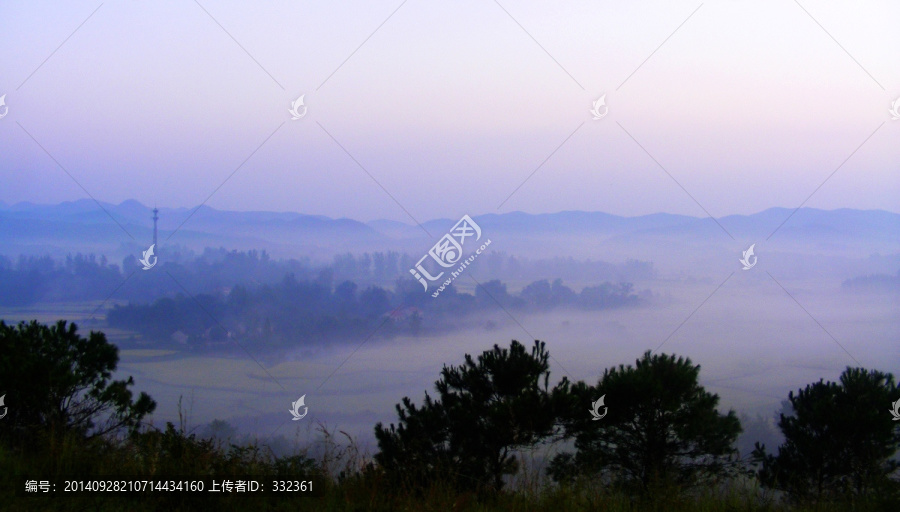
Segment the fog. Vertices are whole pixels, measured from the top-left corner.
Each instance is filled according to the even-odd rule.
[[[443,365],[461,364],[465,353],[478,354],[496,344],[503,346],[513,339],[529,343],[532,337],[545,341],[552,357],[551,385],[563,377],[595,383],[607,367],[633,363],[646,349],[685,356],[701,366],[701,383],[721,398],[720,407],[751,416],[773,417],[788,393],[820,379],[834,380],[846,366],[860,365],[900,374],[898,294],[848,294],[812,281],[782,281],[794,299],[771,279],[759,280],[737,271],[711,296],[719,283],[654,283],[658,298],[640,307],[593,312],[567,311],[511,317],[503,313],[491,317],[497,327],[485,328],[486,317],[461,319],[459,332],[435,337],[372,338],[335,349],[316,351],[296,349],[277,360],[262,358],[261,363],[293,394],[278,391],[258,366],[241,358],[211,359],[207,356],[154,363],[126,357],[120,367],[121,374],[134,374],[139,384],[160,402],[154,421],[177,421],[177,397],[192,398],[190,420],[197,425],[219,418],[263,438],[273,435],[315,437],[308,426],[289,421],[288,404],[304,393],[310,410],[307,423],[322,423],[357,436],[362,445],[372,448],[374,423],[397,421],[394,406],[405,395],[420,403],[426,391],[434,395],[433,385]],[[216,386],[207,384],[214,375],[220,375]]]
[[[276,468],[296,468],[299,451],[321,463],[323,442],[338,436],[373,461],[376,424],[399,424],[397,404],[435,396],[442,370],[493,349],[544,342],[550,355],[550,388],[565,379],[596,386],[607,369],[634,364],[646,353],[677,355],[700,366],[699,383],[718,397],[719,412],[736,411],[744,431],[735,444],[744,461],[757,440],[775,451],[782,438],[776,420],[790,393],[822,380],[835,381],[848,366],[900,375],[900,181],[898,173],[900,2],[782,2],[434,2],[244,3],[226,1],[35,4],[8,2],[0,44],[7,49],[0,84],[0,322],[76,323],[81,338],[100,331],[119,352],[115,375],[136,398],[146,392],[133,410],[102,442],[122,435],[120,450],[64,451],[51,443],[46,461],[16,447],[10,468],[95,466],[101,475],[118,471],[120,457],[141,468],[149,464],[123,428],[177,430],[224,442],[208,458],[209,467],[257,467],[225,452],[259,442]],[[462,414],[461,400],[410,437],[431,436],[437,418],[468,435],[474,423],[500,438],[485,454],[448,453],[448,486],[483,485],[477,477],[509,478],[506,451],[526,443],[536,459],[579,437],[579,457],[561,460],[559,479],[601,476],[586,488],[630,489],[632,478],[655,496],[679,498],[703,465],[725,453],[671,454],[693,466],[671,474],[656,441],[669,433],[656,419],[644,422],[656,430],[637,443],[612,441],[597,411],[652,397],[635,417],[658,416],[656,392],[637,393],[631,381],[612,392],[608,403],[578,404],[600,387],[549,396],[516,384],[514,405],[488,403],[484,414]],[[88,437],[99,413],[48,385],[38,399],[27,394],[43,376],[16,362],[46,359],[22,333],[7,376],[0,384],[0,405],[15,437],[36,425],[54,430],[71,414],[87,415],[71,432]],[[383,463],[384,473],[330,471],[336,504],[383,494],[395,468]],[[764,474],[743,473],[725,483],[766,508],[779,499]],[[716,426],[708,407],[677,400],[694,414],[690,429],[731,442],[736,429],[732,417]],[[649,448],[642,468],[613,474],[603,444]],[[889,392],[867,401],[851,399],[857,414],[830,413],[809,423],[832,434],[835,419],[856,418]],[[548,400],[553,434],[528,414],[534,395]],[[876,407],[886,425],[900,413],[900,396]],[[857,492],[873,470],[852,462]],[[445,484],[423,473],[396,482]],[[525,495],[556,504],[555,488]],[[775,466],[772,475],[794,477],[793,465]],[[832,465],[817,455],[802,464],[823,469]],[[849,489],[850,478],[838,473],[834,486]],[[72,354],[73,368],[95,350]],[[677,494],[654,484],[677,483]],[[878,450],[857,448],[870,461]]]
[[[772,418],[789,392],[821,379],[835,380],[847,365],[900,373],[900,215],[874,210],[772,209],[752,215],[714,219],[662,214],[633,218],[586,212],[529,215],[518,213],[474,217],[491,249],[473,261],[441,296],[431,296],[439,280],[424,290],[408,271],[456,221],[436,218],[419,226],[388,221],[368,223],[289,213],[198,211],[192,232],[177,243],[166,242],[188,210],[161,210],[159,265],[145,272],[138,262],[143,248],[99,243],[85,256],[62,250],[69,238],[86,237],[110,221],[87,202],[51,206],[23,204],[0,208],[0,239],[10,241],[0,258],[0,318],[9,321],[70,319],[85,330],[103,330],[122,352],[118,375],[135,377],[135,390],[147,391],[159,404],[150,421],[158,427],[173,421],[201,434],[213,420],[225,420],[239,435],[283,445],[286,439],[300,446],[321,439],[320,427],[346,432],[372,454],[374,424],[397,422],[394,406],[406,395],[418,404],[433,388],[442,368],[516,339],[527,345],[542,339],[551,354],[551,385],[563,378],[595,384],[606,368],[633,363],[647,350],[685,356],[701,366],[700,382],[720,397],[721,410],[733,409],[745,418],[744,447],[770,430]],[[107,207],[137,233],[146,229],[149,208],[133,201]],[[289,406],[302,395],[309,412],[301,421],[292,421]],[[623,282],[625,295],[586,298],[583,288],[615,290]],[[739,260],[752,243],[756,260],[746,271]],[[391,317],[392,310],[414,311],[417,320]],[[251,232],[254,252],[241,253]],[[49,251],[46,239],[59,246]]]

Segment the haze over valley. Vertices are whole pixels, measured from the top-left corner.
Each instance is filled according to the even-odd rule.
[[[437,219],[416,226],[394,221],[363,222],[284,212],[231,212],[202,207],[197,210],[159,208],[158,266],[145,272],[138,260],[152,237],[152,209],[133,200],[117,205],[80,201],[55,205],[15,204],[0,208],[0,300],[6,320],[71,318],[84,328],[104,330],[123,349],[119,372],[136,376],[139,388],[174,405],[180,397],[190,397],[191,421],[199,425],[222,419],[246,434],[265,436],[282,430],[282,410],[291,394],[306,393],[312,420],[339,427],[369,443],[372,423],[390,421],[397,396],[419,396],[430,387],[443,364],[509,339],[546,341],[554,362],[553,379],[594,380],[605,368],[633,360],[647,349],[686,355],[704,368],[704,385],[721,396],[724,404],[752,417],[770,418],[787,392],[810,380],[835,378],[846,365],[876,365],[888,371],[900,371],[898,308],[900,257],[900,215],[876,210],[771,209],[754,215],[708,219],[666,214],[632,217],[586,212],[492,214],[472,217],[491,244],[442,295],[433,298],[408,272],[433,243],[424,232],[447,233],[455,221]],[[745,272],[738,259],[752,243],[759,263]],[[175,407],[161,407],[153,417],[160,422],[178,418]],[[124,244],[112,218],[136,238]],[[273,376],[292,393],[273,389]]]

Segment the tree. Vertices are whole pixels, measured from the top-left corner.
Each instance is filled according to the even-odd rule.
[[[504,307],[511,304],[514,298],[508,294],[507,285],[496,279],[482,283],[475,288],[475,298],[477,303],[482,307],[486,306],[491,308],[495,307],[497,303]]]
[[[76,325],[61,320],[52,326],[40,324],[36,321],[10,326],[0,320],[0,394],[5,394],[8,411],[0,436],[12,436],[24,438],[46,430],[57,433],[72,432],[89,437],[103,435],[122,429],[136,430],[144,417],[155,409],[156,403],[144,392],[135,401],[129,388],[134,382],[132,376],[125,380],[110,380],[118,362],[118,348],[107,342],[104,333],[92,331],[86,339],[78,334]]]
[[[733,445],[742,428],[733,410],[724,415],[717,412],[718,396],[707,392],[698,382],[700,367],[687,359],[664,354],[652,355],[648,350],[634,367],[622,365],[605,370],[597,385],[592,387],[580,382],[572,385],[565,378],[553,391],[554,401],[563,403],[557,407],[563,414],[566,436],[575,438],[576,454],[559,454],[552,462],[548,472],[555,480],[563,480],[578,475],[601,476],[642,492],[664,484],[689,485],[697,483],[704,478],[726,473],[731,467],[735,452]],[[607,415],[595,421],[588,409],[602,396],[605,400],[597,413]]]
[[[548,309],[555,305],[551,286],[548,280],[544,279],[532,283],[524,287],[520,293],[520,297],[524,299],[530,304],[536,307],[540,310]]]
[[[517,469],[516,449],[534,445],[553,432],[555,421],[548,390],[549,355],[543,342],[536,341],[530,353],[514,339],[508,349],[497,346],[475,358],[466,353],[464,365],[456,367],[444,367],[435,386],[439,397],[436,401],[426,393],[424,404],[418,408],[407,396],[396,407],[399,418],[398,426],[392,424],[387,429],[380,423],[374,428],[380,451],[374,458],[393,477],[418,487],[434,481],[453,482],[460,488],[477,489],[502,489],[504,475],[512,473]]]
[[[377,318],[391,310],[391,303],[389,293],[385,290],[376,286],[371,286],[360,293],[359,303],[362,305],[362,314],[370,318]]]
[[[894,455],[900,448],[900,424],[893,421],[888,411],[893,400],[900,398],[893,376],[879,371],[848,367],[840,376],[839,382],[820,381],[788,395],[791,408],[779,415],[778,426],[785,438],[776,455],[767,453],[764,445],[757,444],[752,457],[759,466],[758,475],[763,485],[784,490],[795,499],[843,499],[887,494],[887,489],[897,486],[888,479],[900,466]]]

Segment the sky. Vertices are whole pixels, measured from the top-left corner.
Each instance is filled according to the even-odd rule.
[[[54,203],[89,198],[114,204],[132,198],[148,205],[298,212],[364,220],[389,219],[407,222],[504,212],[602,211],[627,216],[663,212],[700,216],[754,213],[772,207],[861,208],[900,212],[900,124],[888,111],[900,94],[900,3],[893,1],[739,0],[646,2],[576,1],[552,3],[507,0],[319,2],[164,1],[6,2],[2,4],[0,95],[6,95],[0,123],[0,202]],[[301,94],[307,114],[294,121],[288,109]],[[590,113],[593,102],[605,94],[600,120]]]

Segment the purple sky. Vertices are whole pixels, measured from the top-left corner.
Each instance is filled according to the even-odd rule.
[[[624,215],[664,212],[719,216],[801,205],[827,209],[846,207],[900,211],[900,121],[892,121],[888,109],[900,93],[900,2],[749,1],[572,2],[470,1],[265,2],[243,3],[204,0],[145,2],[2,2],[0,89],[9,111],[0,122],[0,201],[50,203],[90,197],[115,204],[131,197],[149,205],[193,207],[203,202],[218,209],[281,210],[367,220],[384,218],[411,222],[404,209],[418,220],[511,211],[597,210]],[[587,110],[605,92],[610,114],[595,122]],[[290,121],[289,106],[302,93],[309,113],[298,121]]]

